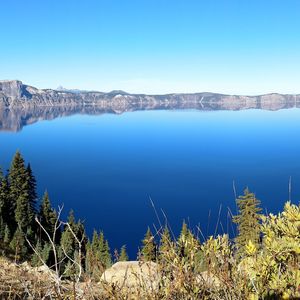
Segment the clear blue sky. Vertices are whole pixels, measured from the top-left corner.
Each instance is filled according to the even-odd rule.
[[[81,0],[16,0],[6,1],[2,0],[0,8],[1,41],[0,46],[0,79],[19,79],[26,83],[42,88],[55,88],[60,85],[70,88],[91,89],[106,91],[121,89],[131,92],[155,93],[208,91],[241,94],[258,94],[271,92],[300,93],[300,0],[294,0],[180,0]]]

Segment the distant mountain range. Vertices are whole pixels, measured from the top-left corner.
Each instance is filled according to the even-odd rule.
[[[0,81],[0,130],[19,131],[25,126],[41,120],[50,120],[59,117],[77,114],[82,114],[99,115],[105,113],[110,113],[119,114],[124,112],[142,110],[156,110],[195,109],[204,111],[219,110],[233,110],[256,109],[275,110],[300,107],[300,95],[293,95],[271,94],[256,96],[248,96],[228,95],[212,93],[176,94],[157,95],[129,94],[123,91],[114,91],[107,93],[92,91],[68,90],[61,87],[55,90],[49,89],[39,89],[24,84],[20,81],[15,80],[13,81]]]
[[[191,108],[205,110],[218,110],[263,109],[274,110],[299,106],[300,99],[300,95],[286,95],[273,93],[264,95],[254,96],[229,95],[213,93],[196,93],[190,94],[186,93],[158,95],[130,94],[123,91],[113,91],[108,93],[93,91],[68,90],[61,87],[55,90],[51,89],[40,89],[24,84],[20,81],[16,80],[10,81],[0,81],[0,107],[4,108],[23,107],[31,107],[81,106],[92,106],[104,110],[119,113],[126,111],[152,109],[176,109]]]

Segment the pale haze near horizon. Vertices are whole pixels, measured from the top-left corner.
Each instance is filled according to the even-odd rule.
[[[230,94],[259,95],[274,92],[295,94],[300,93],[299,81],[300,77],[300,1],[264,1],[254,0],[248,3],[240,1],[179,1],[106,1],[88,0],[83,2],[67,1],[23,1],[4,1],[1,5],[2,13],[0,23],[2,30],[2,40],[0,50],[0,79],[18,79],[27,84],[42,88],[56,88],[60,86],[67,88],[104,91],[121,90],[133,93],[159,94],[185,92],[214,92]]]

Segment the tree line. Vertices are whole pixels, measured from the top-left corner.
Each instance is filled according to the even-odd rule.
[[[46,262],[48,266],[53,266],[54,262],[53,252],[50,239],[54,242],[58,250],[58,255],[65,260],[60,266],[60,271],[68,276],[72,273],[71,262],[78,254],[78,246],[76,242],[76,238],[81,241],[81,249],[82,261],[85,266],[85,270],[90,273],[95,273],[98,268],[99,272],[111,265],[112,259],[108,242],[105,238],[103,232],[96,232],[95,230],[91,241],[87,236],[84,224],[81,220],[76,220],[73,210],[70,211],[67,220],[67,225],[56,227],[58,220],[58,212],[52,206],[47,190],[40,201],[37,194],[37,183],[30,164],[26,164],[21,154],[18,150],[12,160],[9,170],[5,173],[0,169],[0,249],[4,255],[10,256],[16,261],[31,261],[33,266],[37,266],[41,265],[41,259]],[[123,246],[117,259],[127,259],[126,247]]]

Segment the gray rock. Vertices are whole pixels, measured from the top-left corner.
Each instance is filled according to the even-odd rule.
[[[118,262],[104,272],[101,277],[101,281],[107,283],[116,285],[120,287],[135,288],[142,286],[147,288],[151,288],[156,289],[158,285],[159,277],[157,264],[153,262],[147,262],[130,261],[126,262]]]
[[[6,80],[4,81],[0,81],[0,92],[4,94],[4,95],[13,99],[20,98],[22,97],[22,91],[23,85],[21,81],[15,80],[10,81]]]

